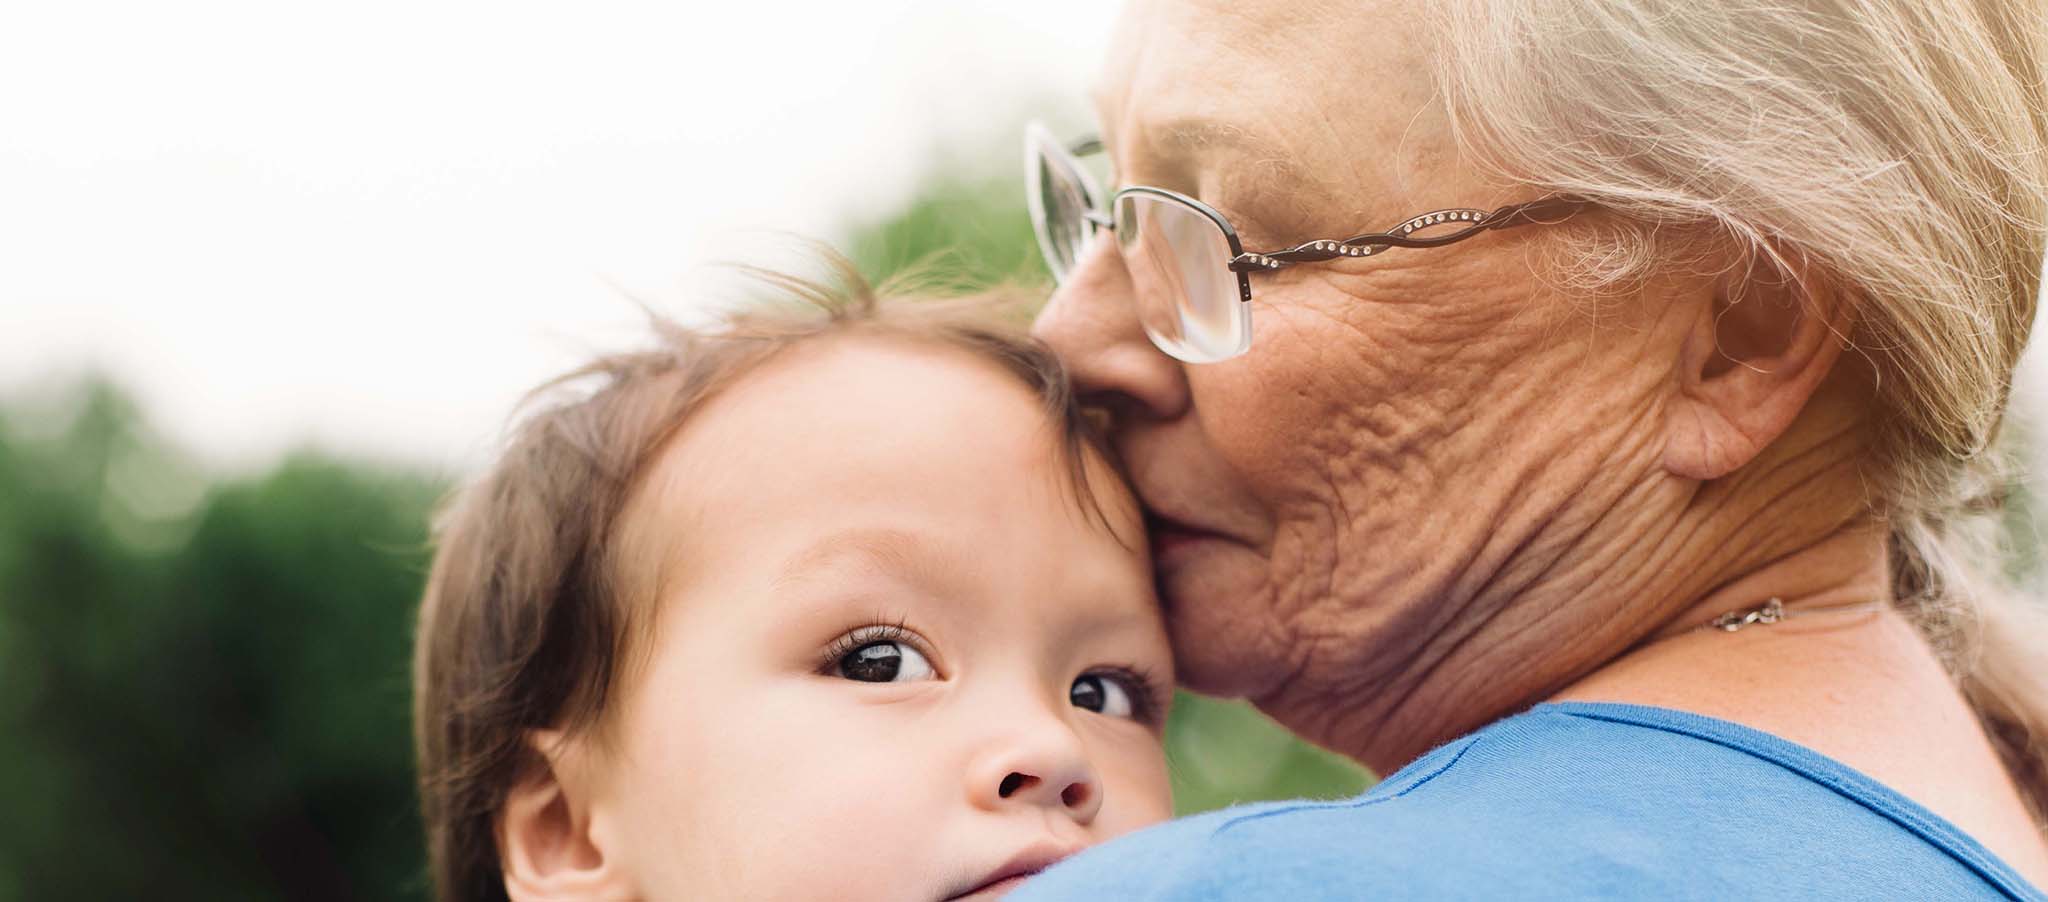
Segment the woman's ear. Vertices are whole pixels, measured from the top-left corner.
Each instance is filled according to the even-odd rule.
[[[614,900],[638,897],[626,875],[620,850],[612,847],[600,813],[594,812],[588,754],[579,742],[556,730],[530,732],[528,742],[534,760],[509,791],[500,810],[497,830],[500,858],[507,894],[515,902],[574,902],[578,900]]]
[[[1846,345],[1855,310],[1838,281],[1807,261],[1770,258],[1732,269],[1714,282],[1712,302],[1704,305],[1683,343],[1675,396],[1666,419],[1665,468],[1676,475],[1705,481],[1726,476],[1755,458],[1790,427],[1837,364]]]

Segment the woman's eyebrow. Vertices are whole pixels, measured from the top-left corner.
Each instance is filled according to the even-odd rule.
[[[1227,160],[1231,167],[1258,178],[1263,185],[1311,184],[1310,174],[1290,158],[1277,142],[1242,126],[1203,116],[1184,116],[1142,123],[1134,132],[1141,137],[1129,148],[1132,171],[1187,170],[1198,164],[1215,164]]]
[[[1161,121],[1142,121],[1125,133],[1119,134],[1105,130],[1101,137],[1104,149],[1110,153],[1118,169],[1135,173],[1187,171],[1210,156],[1214,148],[1230,145],[1244,140],[1242,135],[1209,120],[1197,119],[1176,119]]]
[[[1263,139],[1243,127],[1203,117],[1182,117],[1148,126],[1148,134],[1157,135],[1162,144],[1188,152],[1197,152],[1215,146],[1231,147],[1258,146],[1266,143]]]

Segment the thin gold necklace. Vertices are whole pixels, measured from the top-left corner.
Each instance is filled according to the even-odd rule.
[[[1726,632],[1735,632],[1753,624],[1775,624],[1791,618],[1813,615],[1878,610],[1885,606],[1884,600],[1874,600],[1822,607],[1791,609],[1786,607],[1780,598],[1772,597],[1765,603],[1755,608],[1724,613],[1696,629],[1703,630],[1717,629]]]

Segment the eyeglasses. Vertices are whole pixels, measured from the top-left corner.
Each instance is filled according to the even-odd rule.
[[[1487,211],[1465,208],[1438,210],[1412,218],[1386,232],[1368,233],[1340,240],[1316,240],[1282,250],[1246,253],[1233,226],[1217,211],[1193,197],[1162,188],[1135,185],[1117,190],[1109,199],[1109,214],[1102,213],[1101,188],[1076,158],[1101,151],[1100,141],[1090,138],[1065,147],[1042,126],[1034,122],[1025,128],[1027,200],[1041,250],[1056,282],[1063,282],[1096,234],[1103,229],[1112,230],[1131,282],[1139,319],[1149,338],[1164,353],[1188,363],[1214,363],[1246,353],[1252,341],[1250,273],[1275,271],[1296,264],[1372,256],[1393,247],[1432,249],[1496,229],[1559,222],[1587,205],[1585,200],[1560,195]]]

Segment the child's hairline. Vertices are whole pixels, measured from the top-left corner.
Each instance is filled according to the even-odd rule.
[[[1039,426],[1055,467],[1066,467],[1068,479],[1058,480],[1064,500],[1089,528],[1100,529],[1121,545],[1130,547],[1116,528],[1108,505],[1128,503],[1135,517],[1142,511],[1115,454],[1105,443],[1070,434],[1075,427],[1060,420],[1046,391],[1032,385],[988,351],[944,335],[863,320],[832,323],[820,331],[775,343],[769,350],[731,370],[678,414],[648,451],[624,488],[625,498],[612,522],[609,546],[617,550],[603,564],[628,616],[619,644],[613,702],[625,702],[650,660],[666,603],[677,591],[676,564],[694,526],[670,531],[666,539],[656,540],[650,532],[659,518],[650,508],[668,488],[659,475],[674,464],[675,452],[694,422],[752,381],[790,360],[801,349],[843,343],[870,342],[939,353],[1006,378],[1038,405]],[[602,754],[616,753],[617,704],[608,704],[578,730],[565,731],[565,736],[590,738]],[[636,578],[629,573],[626,559],[640,550],[657,562],[647,575]],[[1102,498],[1105,488],[1119,500]]]
[[[1106,469],[1130,496],[1129,481],[1111,447],[1080,410],[1066,372],[1047,348],[996,316],[1005,295],[991,292],[974,299],[932,300],[905,293],[881,297],[841,258],[827,258],[837,278],[828,284],[757,272],[785,303],[778,307],[759,306],[720,319],[724,329],[688,328],[649,312],[655,348],[600,356],[527,392],[506,429],[507,443],[491,463],[445,501],[436,522],[434,564],[420,610],[414,662],[414,716],[422,804],[436,889],[442,898],[503,897],[497,836],[505,796],[534,762],[534,730],[604,733],[624,666],[651,644],[637,611],[651,606],[620,595],[617,536],[654,465],[686,423],[734,384],[783,355],[816,342],[872,337],[958,351],[1008,373],[1042,404],[1057,452],[1068,464],[1076,497],[1113,536],[1118,534],[1094,492],[1097,469]]]

